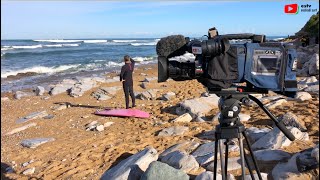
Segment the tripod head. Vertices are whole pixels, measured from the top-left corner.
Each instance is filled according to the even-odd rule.
[[[238,92],[237,93],[233,93],[225,94],[226,93],[218,94],[216,95],[220,96],[219,104],[219,108],[221,112],[219,118],[218,117],[219,121],[221,127],[227,127],[238,126],[241,124],[239,116],[239,114],[241,110],[241,104],[248,105],[250,99],[256,103],[270,118],[270,119],[274,121],[275,125],[283,132],[286,137],[292,141],[296,140],[295,139],[295,136],[287,129],[285,125],[282,121],[278,121],[276,117],[263,105],[263,103],[253,96],[248,94],[243,94]]]

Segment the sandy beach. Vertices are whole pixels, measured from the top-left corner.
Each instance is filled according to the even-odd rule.
[[[160,153],[171,146],[184,141],[193,141],[201,143],[209,141],[197,137],[200,133],[214,129],[218,122],[210,120],[220,111],[216,107],[205,115],[210,121],[202,122],[169,122],[179,116],[174,112],[180,101],[199,97],[206,89],[195,80],[184,81],[180,82],[170,81],[158,84],[156,80],[149,82],[146,90],[140,87],[141,82],[147,77],[157,77],[157,65],[145,65],[135,70],[134,77],[134,92],[141,92],[150,89],[158,89],[157,98],[168,92],[173,92],[177,95],[169,101],[163,101],[158,98],[153,100],[143,100],[137,99],[136,108],[150,113],[151,117],[147,119],[107,117],[93,115],[97,108],[71,107],[60,110],[52,110],[59,103],[68,102],[72,104],[79,104],[91,106],[101,106],[115,108],[121,108],[125,106],[123,92],[121,88],[115,96],[108,100],[98,101],[90,95],[101,87],[110,87],[121,86],[121,82],[102,83],[98,86],[85,92],[81,97],[74,98],[65,93],[51,96],[46,93],[42,96],[36,96],[24,97],[19,100],[14,99],[11,93],[2,94],[1,107],[1,178],[18,179],[100,179],[103,173],[121,161],[149,146],[153,147]],[[311,99],[303,102],[288,101],[270,111],[277,116],[290,112],[294,113],[305,126],[309,136],[309,141],[296,140],[290,146],[282,148],[283,151],[293,154],[315,146],[319,141],[319,100],[318,95],[313,95]],[[242,113],[251,115],[251,119],[243,123],[248,128],[253,126],[258,128],[271,127],[273,123],[262,110],[254,106],[248,107],[243,106]],[[189,126],[189,131],[179,136],[160,137],[156,135],[160,130],[174,125]],[[36,148],[27,148],[20,145],[21,141],[29,138],[54,138],[55,140],[41,145]],[[26,116],[32,112],[45,111],[54,117],[50,119],[37,118],[18,125],[15,120]],[[102,124],[109,122],[115,122],[110,126],[101,131],[86,131],[85,125],[94,121]],[[11,135],[5,135],[13,129],[30,123],[35,123],[37,125]],[[188,173],[191,179],[205,170],[201,167]],[[23,175],[24,170],[35,167],[34,173],[30,175]],[[5,167],[13,167],[13,173],[5,173]],[[270,173],[274,164],[262,172]],[[236,177],[240,175],[240,170],[232,171]],[[33,162],[25,166],[21,164],[32,161]],[[117,76],[113,73],[109,76]],[[8,100],[2,97],[9,97]]]

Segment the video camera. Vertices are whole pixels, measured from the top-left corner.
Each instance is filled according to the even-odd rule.
[[[174,35],[162,38],[157,43],[156,48],[158,59],[158,82],[163,82],[170,78],[177,81],[182,81],[190,79],[196,79],[205,86],[206,86],[210,93],[215,93],[219,92],[219,94],[234,88],[236,92],[245,93],[265,93],[269,90],[288,96],[294,96],[297,90],[296,72],[295,68],[297,60],[297,55],[293,45],[288,43],[272,42],[266,42],[265,35],[245,34],[231,34],[219,35],[215,27],[208,30],[207,40],[192,39],[179,35]]]

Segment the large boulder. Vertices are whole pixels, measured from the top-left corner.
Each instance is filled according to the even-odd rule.
[[[307,128],[305,126],[305,122],[300,120],[299,119],[296,115],[290,112],[288,112],[284,114],[280,116],[279,115],[278,121],[283,122],[285,126],[289,126],[298,128],[300,131],[305,132],[307,131]]]
[[[185,172],[189,172],[193,170],[197,170],[199,167],[199,165],[194,156],[190,155],[183,151],[175,151],[168,154],[161,158],[161,162],[163,162],[177,169],[180,169],[184,171]]]
[[[148,168],[142,176],[140,180],[188,180],[190,179],[188,175],[183,171],[172,167],[164,163],[157,161],[153,162],[152,162]]]
[[[115,166],[108,170],[102,175],[101,179],[104,180],[111,180],[109,179],[116,180],[125,180],[129,179],[130,175],[133,174],[137,176],[141,175],[141,171],[146,171],[150,163],[157,160],[158,159],[158,155],[157,151],[153,148],[152,147],[148,147],[143,150],[137,153],[122,161]],[[134,171],[139,171],[137,172]]]
[[[319,54],[315,53],[311,58],[309,62],[310,62],[309,69],[309,75],[318,75],[319,73]]]
[[[189,153],[195,150],[200,144],[201,143],[189,141],[185,141],[174,145],[170,147],[164,151],[159,155],[159,158],[161,161],[162,157],[163,157],[172,152],[177,151],[183,151]]]
[[[21,144],[23,147],[34,148],[35,148],[45,143],[50,142],[56,140],[53,138],[34,138],[32,139],[27,139],[22,141]]]
[[[295,98],[297,100],[301,102],[303,101],[307,101],[312,99],[312,96],[307,92],[297,92]]]
[[[193,118],[205,116],[206,114],[214,108],[217,108],[218,106],[219,97],[214,94],[212,94],[208,97],[203,97],[186,100],[182,102],[179,103],[179,107],[176,109],[176,113],[179,115],[183,114],[188,112]]]
[[[254,150],[265,149],[277,149],[288,146],[292,143],[277,127],[273,127],[275,128],[269,132],[269,133],[262,137],[254,143],[253,142],[252,147]],[[310,140],[307,132],[301,132],[298,128],[294,127],[287,127],[287,128],[296,138],[297,139],[304,141]]]
[[[159,132],[158,136],[165,136],[163,137],[172,136],[177,136],[182,135],[189,130],[189,128],[184,126],[175,126],[173,127],[169,127],[164,129]]]

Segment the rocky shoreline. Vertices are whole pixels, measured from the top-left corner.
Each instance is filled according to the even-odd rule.
[[[51,85],[49,90],[41,86],[37,86],[31,91],[19,91],[12,93],[1,94],[1,177],[13,179],[84,179],[159,179],[160,175],[166,179],[212,179],[214,148],[214,128],[218,123],[217,118],[219,113],[218,104],[219,96],[205,93],[205,88],[195,80],[179,82],[171,81],[164,83],[157,83],[157,65],[148,65],[138,67],[134,74],[134,87],[137,100],[137,109],[148,111],[151,115],[150,119],[103,117],[94,115],[95,110],[105,107],[116,108],[124,108],[124,103],[122,87],[117,73],[111,73],[106,76],[101,76],[66,79],[57,84]],[[303,77],[298,78],[299,91],[295,98],[290,98],[270,92],[267,94],[255,95],[273,113],[286,124],[287,128],[294,134],[297,140],[292,142],[285,137],[262,110],[252,103],[247,107],[243,107],[240,117],[241,122],[248,128],[248,135],[258,161],[264,179],[310,179],[319,177],[319,54],[315,47],[298,48],[298,74]],[[240,177],[239,148],[236,141],[229,146],[230,154],[229,162],[230,166],[229,179],[236,179]]]

